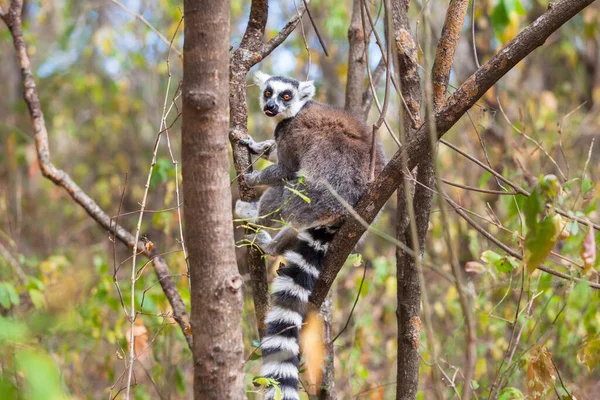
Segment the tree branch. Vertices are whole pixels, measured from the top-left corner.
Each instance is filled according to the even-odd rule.
[[[490,88],[519,62],[544,43],[549,36],[575,15],[595,0],[563,0],[557,3],[552,3],[548,10],[519,34],[489,61],[468,78],[448,100],[445,106],[436,115],[436,129],[438,138],[442,137],[475,103]],[[427,156],[431,150],[428,125],[424,123],[405,147],[396,153],[379,176],[365,192],[355,207],[356,211],[367,221],[371,222],[398,186],[403,176],[401,158],[407,157],[409,169],[414,168],[419,160]],[[311,301],[317,307],[321,304],[345,260],[366,228],[354,219],[349,219],[342,227],[329,248],[322,273],[315,286]]]
[[[131,249],[135,248],[143,254],[151,259],[159,282],[173,310],[173,316],[180,326],[186,340],[191,349],[192,338],[189,326],[189,315],[163,258],[148,250],[142,242],[135,243],[134,236],[122,227],[113,223],[110,218],[71,178],[65,171],[59,169],[51,162],[48,141],[48,133],[29,57],[27,53],[27,47],[23,35],[21,15],[23,0],[13,0],[8,12],[1,16],[10,31],[14,43],[17,59],[21,69],[24,91],[24,97],[31,118],[38,160],[42,174],[58,186],[64,188],[74,201],[78,204],[101,226],[108,231],[114,234],[116,238]]]
[[[433,97],[434,109],[437,113],[444,104],[444,96],[449,82],[449,78],[453,62],[454,56],[468,7],[469,0],[452,0],[446,12],[446,15],[440,38],[438,42],[435,60],[432,71]]]

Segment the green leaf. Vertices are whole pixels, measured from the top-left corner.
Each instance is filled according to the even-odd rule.
[[[6,309],[9,309],[13,305],[17,306],[21,303],[18,295],[14,287],[11,283],[7,282],[0,282],[0,305]]]
[[[28,331],[27,326],[21,323],[2,317],[0,317],[0,344],[1,344],[7,341],[18,342],[22,342],[28,339]]]
[[[44,306],[45,300],[43,293],[38,290],[34,289],[29,289],[28,292],[33,304],[36,309],[40,309]]]
[[[169,176],[169,172],[172,167],[171,161],[166,158],[159,158],[156,162],[151,180],[151,186],[159,183],[163,183],[167,181]]]
[[[526,11],[520,1],[521,0],[503,0],[505,5],[505,8],[508,14],[514,13],[520,15],[526,15]]]
[[[27,289],[36,289],[42,291],[45,289],[45,285],[39,279],[30,276],[28,279],[27,285],[24,287]]]
[[[257,351],[253,351],[248,359],[252,361],[261,359],[262,358],[262,354],[261,353]]]
[[[502,257],[500,254],[494,253],[496,252],[489,250],[485,250],[481,255],[481,259],[485,262],[492,265],[496,263],[497,262],[501,261]]]
[[[531,273],[545,260],[552,250],[557,241],[560,230],[560,216],[557,215],[545,217],[539,224],[533,226],[531,230],[527,234],[525,241],[525,251],[524,264],[527,268],[528,272]]]
[[[175,379],[177,388],[180,393],[185,393],[186,387],[186,379],[184,375],[179,368],[175,368]]]
[[[590,372],[595,369],[600,362],[600,336],[596,335],[585,339],[583,345],[580,349],[577,355],[577,361],[581,364],[586,366]]]
[[[544,211],[545,204],[541,195],[538,186],[532,192],[530,196],[524,201],[523,211],[525,215],[526,225],[528,229],[533,229],[537,225],[538,219],[538,214]]]
[[[51,358],[47,355],[32,351],[19,351],[16,356],[18,370],[23,372],[25,376],[26,398],[33,400],[50,399],[62,399],[66,397],[61,388],[61,381],[59,372]]]
[[[492,175],[489,171],[485,171],[482,175],[478,182],[478,187],[481,188],[486,186],[486,184],[488,181],[492,176]]]
[[[525,397],[523,393],[518,389],[513,387],[511,387],[503,389],[498,398],[498,400],[521,400],[525,399]]]
[[[581,182],[581,186],[582,194],[585,195],[590,192],[593,188],[595,184],[586,174],[583,178]]]
[[[491,15],[491,21],[494,31],[498,34],[502,33],[510,21],[509,16],[506,5],[504,0],[500,0],[496,6],[495,6],[493,11]]]

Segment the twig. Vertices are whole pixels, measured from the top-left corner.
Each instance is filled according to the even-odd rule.
[[[12,268],[21,284],[24,285],[29,281],[19,262],[4,245],[0,241],[0,254],[8,263]]]
[[[139,240],[142,222],[147,200],[154,168],[156,164],[157,154],[162,135],[162,131],[166,124],[167,110],[167,101],[169,94],[171,82],[172,78],[169,71],[165,96],[164,95],[163,112],[161,118],[159,132],[156,139],[153,150],[152,159],[147,177],[138,220],[135,232],[134,241],[136,244]],[[138,252],[134,248],[132,258],[131,281],[131,300],[130,321],[131,325],[130,338],[129,361],[127,381],[126,399],[129,400],[130,396],[130,392],[131,380],[133,372],[133,367],[135,360],[135,344],[134,325],[136,317],[135,306],[135,296],[136,270],[136,260]],[[167,55],[167,61],[169,56]]]
[[[293,0],[294,5],[298,18],[300,22],[300,26],[304,45],[307,52],[308,60],[307,75],[306,79],[308,80],[310,76],[310,72],[312,61],[311,53],[310,48],[306,35],[303,22],[302,21],[302,16],[298,8],[295,0]],[[318,36],[318,32],[311,16],[310,20]],[[305,4],[306,11],[308,9],[306,3]]]
[[[322,48],[325,55],[329,56],[327,48],[323,39],[314,21],[309,8],[307,0],[303,0],[304,6],[310,21],[317,36],[320,44]]]
[[[476,43],[475,36],[475,0],[472,0],[471,7],[471,30],[472,46],[474,58],[475,63],[477,68],[480,68],[481,66],[478,59]]]
[[[181,50],[174,46],[172,46],[172,41],[171,42],[159,31],[149,22],[141,15],[132,10],[119,1],[117,0],[108,0],[118,6],[126,12],[134,17],[139,20],[151,30],[166,44],[171,48],[172,47],[173,51],[177,54],[180,59],[184,58]]]
[[[520,193],[514,192],[508,192],[500,190],[497,190],[483,189],[471,186],[464,185],[449,181],[449,180],[442,178],[441,177],[441,181],[451,186],[457,187],[463,189],[471,191],[497,195],[516,195]]]
[[[366,262],[363,261],[363,273],[356,297],[345,324],[344,326],[336,336],[332,339],[332,343],[336,341],[339,336],[346,330],[349,324],[356,306],[360,297],[364,281],[366,276],[367,266]]]
[[[390,88],[390,84],[392,73],[391,63],[392,53],[392,36],[391,21],[386,24],[386,74],[384,102],[378,119],[374,125],[373,125],[370,155],[370,181],[374,180],[375,176],[376,154],[377,147],[376,144],[377,133],[385,119],[389,102]],[[385,16],[390,20],[391,8],[388,3],[389,0],[384,0]],[[366,46],[365,51],[368,51],[368,46]]]
[[[536,145],[536,147],[542,151],[546,156],[554,165],[560,174],[564,181],[567,181],[568,179],[561,169],[558,164],[554,159],[539,142],[532,138],[513,124],[505,113],[501,103],[497,96],[497,102],[500,110],[503,116],[509,125],[517,132],[526,139]]]

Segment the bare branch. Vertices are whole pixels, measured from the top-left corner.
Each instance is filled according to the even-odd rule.
[[[294,31],[300,20],[305,11],[305,7],[300,7],[299,12],[300,15],[296,15],[289,20],[276,36],[271,39],[262,46],[261,53],[261,58],[263,58],[270,54],[277,47]]]
[[[437,113],[444,103],[444,96],[449,82],[449,78],[455,53],[462,28],[467,11],[469,0],[452,0],[446,11],[446,15],[440,38],[438,42],[436,54],[432,72],[433,96],[433,101],[434,109]]]
[[[112,222],[108,214],[76,184],[66,172],[57,168],[51,161],[48,143],[48,133],[29,58],[25,41],[23,35],[21,15],[23,0],[13,0],[9,12],[2,16],[11,33],[18,61],[21,68],[24,90],[24,97],[31,117],[38,161],[43,175],[57,185],[65,189],[74,201],[78,204],[101,226],[108,231],[114,234],[116,238],[130,248],[135,249],[151,259],[162,288],[173,309],[174,317],[179,324],[186,339],[190,345],[192,340],[189,328],[189,317],[180,295],[169,273],[168,268],[164,260],[145,248],[144,244],[136,241],[133,235],[122,227]]]

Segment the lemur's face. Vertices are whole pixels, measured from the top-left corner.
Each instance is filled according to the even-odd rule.
[[[254,81],[261,88],[260,103],[266,115],[270,117],[278,116],[284,118],[289,118],[295,116],[300,110],[304,104],[314,96],[315,88],[312,81],[300,82],[294,79],[280,76],[270,76],[261,72],[256,72],[254,76]]]

